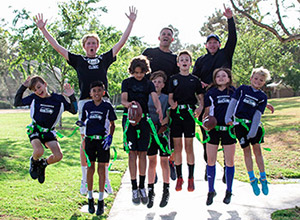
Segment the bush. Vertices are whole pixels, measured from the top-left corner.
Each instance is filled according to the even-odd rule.
[[[114,108],[117,110],[124,110],[124,106],[122,105],[118,105]]]
[[[0,109],[12,109],[13,106],[7,101],[0,101]]]

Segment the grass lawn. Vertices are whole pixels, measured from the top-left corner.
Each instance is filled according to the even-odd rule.
[[[80,195],[79,191],[81,175],[79,156],[80,137],[78,132],[71,138],[64,138],[59,140],[64,156],[62,161],[46,168],[46,179],[44,184],[39,184],[37,180],[32,180],[28,172],[29,166],[29,158],[32,153],[32,148],[27,137],[25,128],[31,121],[28,113],[9,113],[0,115],[0,219],[106,219],[120,184],[122,176],[127,167],[127,154],[123,151],[122,142],[121,114],[118,114],[117,126],[114,137],[113,144],[116,147],[118,154],[117,160],[113,163],[112,170],[117,172],[111,172],[110,177],[114,192],[114,194],[105,198],[105,202],[106,206],[104,215],[100,217],[80,212],[80,208],[87,203],[86,197]],[[265,143],[262,145],[271,149],[271,151],[263,151],[268,179],[271,183],[276,183],[281,179],[300,178],[300,151],[299,147],[300,101],[300,97],[292,97],[294,98],[274,99],[269,101],[275,108],[275,113],[271,114],[267,109],[262,120],[266,130]],[[236,157],[236,178],[242,181],[248,181],[247,173],[243,160],[243,156],[241,148],[237,144]],[[67,135],[71,133],[78,116],[76,116],[66,113],[63,116],[63,125],[66,129],[58,130]],[[97,175],[95,173],[94,189],[98,189],[97,185],[98,181]],[[220,152],[218,156],[221,163],[223,153]],[[44,156],[48,156],[50,151],[46,150]],[[299,213],[299,210],[293,209],[293,213]],[[274,213],[276,217],[282,213]]]

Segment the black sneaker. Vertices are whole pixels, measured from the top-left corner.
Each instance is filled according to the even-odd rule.
[[[207,168],[205,168],[205,172],[204,179],[206,181],[208,181],[207,176]]]
[[[166,206],[168,204],[169,196],[169,191],[167,190],[163,192],[162,199],[159,206],[162,208]]]
[[[153,207],[155,194],[153,189],[149,189],[148,196],[148,202],[147,206],[148,208],[152,208]]]
[[[133,204],[138,205],[139,205],[141,201],[140,194],[138,189],[134,189],[136,190],[132,190],[132,200]]]
[[[92,199],[88,199],[88,210],[90,214],[91,214],[95,213],[94,201],[93,197]]]
[[[224,165],[224,171],[222,179],[222,181],[225,185],[226,183],[226,167]]]
[[[37,169],[39,162],[39,160],[37,160],[35,161],[31,155],[30,160],[30,165],[29,172],[32,179],[36,179],[38,178],[38,174]]]
[[[215,190],[214,192],[209,192],[207,196],[206,206],[207,205],[211,205],[213,203],[213,199],[216,195],[216,194]]]
[[[170,173],[170,177],[174,182],[176,180],[177,176],[176,174],[174,161],[169,160]]]
[[[39,162],[38,168],[37,169],[38,175],[38,179],[39,183],[42,183],[40,184],[44,183],[45,179],[45,169],[47,165],[47,162],[45,158],[43,160],[42,158]]]
[[[98,200],[97,210],[96,215],[98,216],[103,214],[104,212],[104,200],[100,200],[102,201]]]
[[[232,194],[231,192],[226,190],[225,198],[223,199],[223,203],[228,204],[230,203]]]

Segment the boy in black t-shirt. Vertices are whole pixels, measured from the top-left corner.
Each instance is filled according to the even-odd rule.
[[[194,191],[194,179],[193,175],[194,171],[193,137],[195,136],[195,124],[194,117],[199,117],[200,114],[203,108],[203,94],[204,92],[201,86],[201,83],[197,77],[190,74],[189,70],[192,64],[192,57],[188,51],[183,51],[179,53],[177,60],[180,69],[180,73],[175,75],[170,78],[169,93],[169,103],[171,107],[170,116],[172,120],[170,127],[171,133],[174,143],[174,153],[177,178],[176,191],[181,191],[183,182],[182,173],[182,134],[184,134],[184,143],[187,156],[187,162],[189,170],[188,183],[188,191],[190,192]],[[199,104],[198,108],[194,105]],[[193,115],[190,114],[192,109]]]
[[[122,83],[121,104],[125,107],[123,120],[124,138],[124,147],[126,151],[129,151],[129,160],[128,160],[132,186],[132,202],[137,205],[142,201],[143,205],[148,203],[148,199],[145,188],[146,164],[146,159],[147,151],[150,140],[150,127],[147,121],[149,94],[151,96],[155,106],[161,123],[163,117],[160,103],[154,85],[150,80],[146,79],[145,74],[150,72],[149,62],[145,56],[140,56],[133,58],[128,69],[132,76],[124,80]],[[128,123],[128,120],[126,114],[128,110],[135,102],[139,102],[142,108],[143,116],[139,123],[134,126]],[[137,167],[139,167],[139,176],[140,178],[139,187],[137,187],[137,182],[136,177],[137,171]],[[138,160],[138,166],[137,163],[137,158]]]

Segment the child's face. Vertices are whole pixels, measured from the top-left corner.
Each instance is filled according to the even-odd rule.
[[[218,86],[222,86],[226,85],[230,82],[230,78],[229,78],[227,73],[224,71],[223,70],[219,71],[215,76],[215,79],[216,83]]]
[[[190,68],[192,64],[191,60],[189,55],[185,54],[181,54],[183,55],[179,55],[181,56],[179,57],[177,65],[178,65],[181,71],[185,70],[189,71]]]
[[[96,86],[97,87],[93,87],[90,91],[90,95],[92,99],[92,100],[97,101],[101,101],[103,96],[104,96],[105,92],[105,91],[102,87]]]
[[[156,92],[160,93],[162,89],[163,87],[164,89],[165,84],[163,78],[159,76],[159,77],[156,78],[152,80],[153,83],[155,87],[156,91]]]
[[[47,83],[43,83],[38,81],[34,87],[32,91],[38,96],[42,98],[46,97],[47,95]]]
[[[145,72],[142,72],[142,71],[141,67],[136,67],[133,73],[132,74],[136,80],[140,81],[144,78],[145,74]]]
[[[92,37],[89,37],[85,43],[83,48],[84,48],[86,52],[86,56],[91,57],[95,57],[96,53],[98,49],[99,45],[96,39]]]
[[[256,89],[260,89],[265,83],[266,82],[265,77],[259,74],[256,73],[250,78],[251,86]]]

